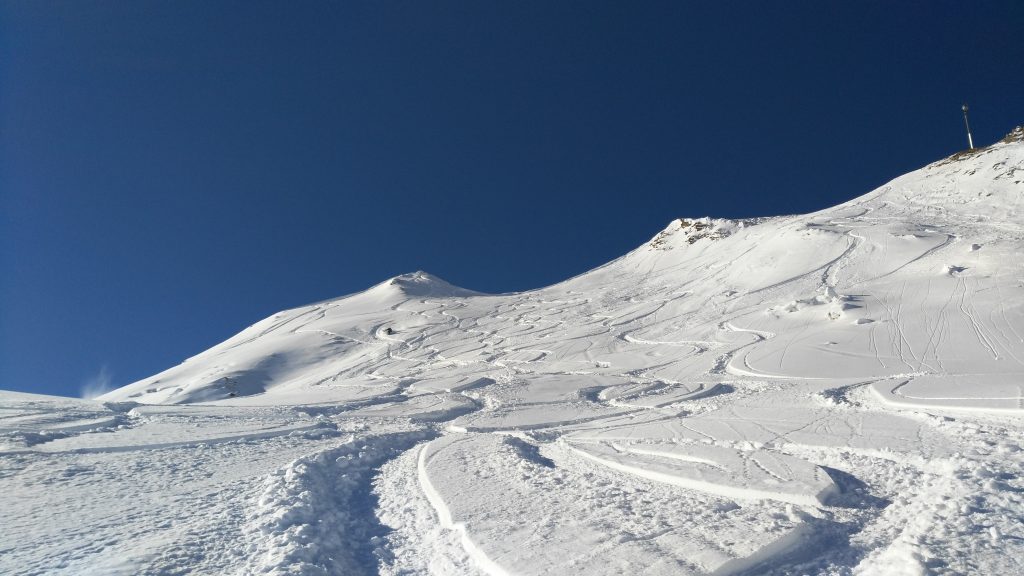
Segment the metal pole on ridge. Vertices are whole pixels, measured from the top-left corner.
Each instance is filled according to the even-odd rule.
[[[967,132],[967,136],[969,147],[969,149],[974,150],[973,141],[968,120],[968,106],[965,102],[962,107],[965,125]]]

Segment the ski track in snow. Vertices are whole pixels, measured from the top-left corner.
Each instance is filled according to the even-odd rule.
[[[1007,142],[912,172],[852,202],[811,215],[748,220],[677,219],[647,245],[585,274],[533,292],[489,296],[462,289],[422,272],[399,276],[361,293],[281,312],[176,367],[91,401],[0,392],[0,478],[6,522],[0,537],[0,574],[805,574],[862,575],[1024,573],[1024,362],[1024,232],[1020,225],[1024,143]]]

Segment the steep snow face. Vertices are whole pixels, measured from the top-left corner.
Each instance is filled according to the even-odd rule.
[[[935,162],[850,202],[814,214],[744,220],[679,218],[645,244],[611,263],[553,286],[523,293],[486,295],[459,288],[423,272],[396,277],[361,293],[275,314],[178,366],[89,402],[9,395],[0,398],[6,467],[0,487],[22,493],[67,466],[55,515],[88,489],[98,503],[79,511],[79,523],[97,527],[108,548],[75,545],[79,533],[20,498],[9,507],[12,521],[37,536],[6,536],[0,572],[116,570],[133,573],[185,566],[208,572],[444,574],[1022,573],[1024,553],[1024,426],[1024,143],[1019,130],[998,144]],[[215,514],[177,512],[175,528],[147,524],[146,514],[175,510],[166,500],[145,504],[126,482],[101,491],[111,466],[128,477],[156,469],[167,486],[189,481]],[[124,538],[101,504],[135,498],[123,530],[149,533],[144,552]],[[186,533],[202,550],[180,544]],[[168,468],[172,456],[188,469]]]
[[[992,147],[956,155],[899,178],[854,201],[808,216],[734,220],[704,218],[676,220],[649,242],[619,260],[561,284],[533,292],[491,297],[460,288],[422,271],[395,277],[360,294],[278,313],[178,367],[106,395],[103,399],[182,404],[271,393],[284,403],[300,389],[307,395],[329,383],[357,381],[364,392],[367,377],[383,391],[391,390],[373,375],[403,362],[420,363],[408,376],[448,369],[456,357],[473,362],[484,376],[520,353],[488,343],[482,332],[466,332],[467,325],[484,323],[498,337],[564,345],[590,316],[616,317],[633,306],[651,311],[620,322],[626,329],[594,333],[592,341],[599,346],[618,346],[624,333],[641,340],[701,339],[716,343],[724,326],[779,336],[746,348],[726,365],[730,372],[765,376],[840,377],[880,377],[906,373],[974,371],[979,365],[997,373],[1019,371],[1024,352],[1015,333],[1020,305],[1014,274],[1022,227],[1019,211],[1024,173],[1020,143],[1010,138]],[[536,323],[560,325],[543,331],[522,331],[523,320],[502,313],[526,305],[535,309]],[[438,351],[426,366],[418,353],[451,346],[455,341],[475,352],[450,356]],[[914,306],[919,313],[897,320],[895,307]],[[578,293],[585,302],[567,308],[565,295]],[[972,309],[979,306],[992,311],[987,319]],[[568,352],[565,362],[581,362]]]

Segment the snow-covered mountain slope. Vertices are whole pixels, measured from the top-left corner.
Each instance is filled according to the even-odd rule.
[[[674,221],[650,242],[604,266],[546,289],[492,296],[465,290],[423,272],[399,276],[361,293],[275,314],[180,365],[89,402],[9,393],[0,394],[0,476],[8,525],[0,539],[0,573],[542,574],[960,574],[1024,572],[1024,258],[1024,131],[1018,129],[999,144],[938,161],[845,204],[809,215],[744,220],[689,218]]]

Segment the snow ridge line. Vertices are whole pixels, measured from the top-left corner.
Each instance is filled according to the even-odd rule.
[[[492,576],[509,576],[508,572],[488,557],[469,537],[465,524],[461,522],[454,522],[450,511],[439,492],[434,488],[427,473],[428,451],[431,443],[427,443],[420,450],[417,463],[417,473],[421,487],[428,500],[437,513],[440,523],[444,528],[458,532],[462,546],[474,563],[484,572]]]
[[[248,542],[245,554],[249,561],[238,574],[255,574],[305,576],[336,574],[375,574],[377,562],[374,557],[380,553],[377,539],[387,531],[377,522],[371,484],[376,469],[387,461],[420,442],[436,435],[432,430],[413,431],[362,437],[351,436],[342,445],[299,458],[268,476],[260,494],[252,499],[250,511],[241,533]]]

